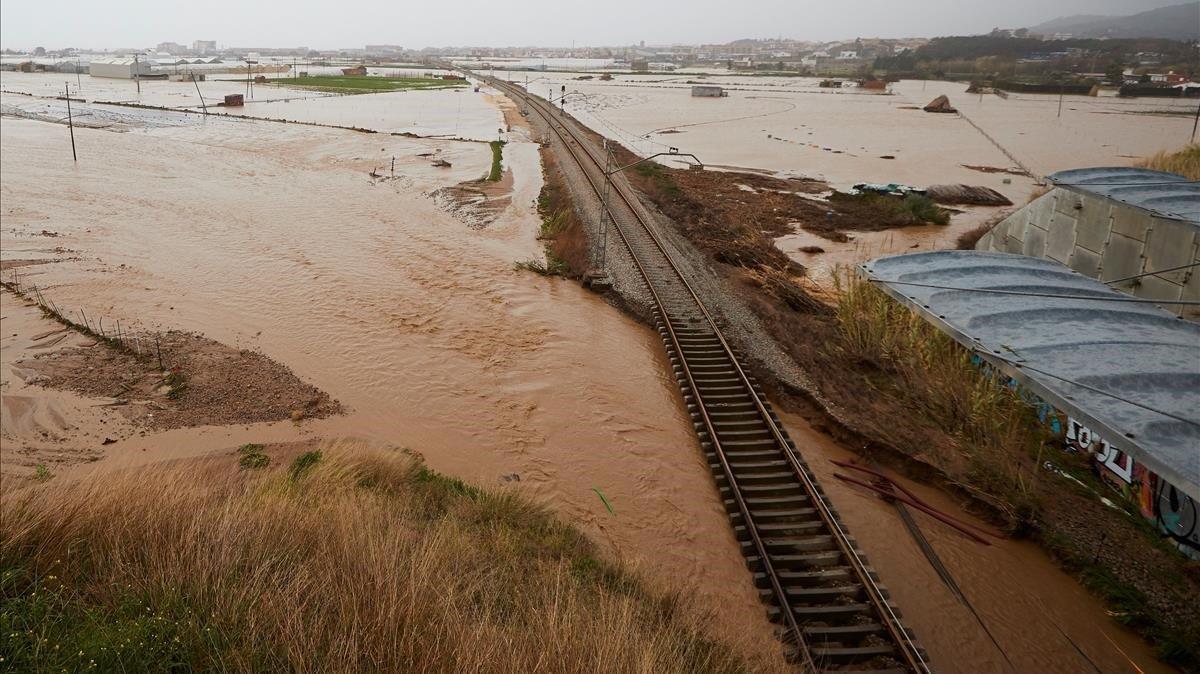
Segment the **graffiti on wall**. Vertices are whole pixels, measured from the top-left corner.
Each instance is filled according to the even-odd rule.
[[[1174,541],[1184,554],[1195,559],[1200,559],[1200,511],[1194,500],[1111,444],[1074,419],[1068,418],[1065,439],[1068,451],[1086,452],[1092,456],[1101,479],[1137,504],[1142,515],[1156,524],[1159,530]]]

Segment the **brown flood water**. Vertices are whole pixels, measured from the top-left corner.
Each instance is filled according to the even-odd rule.
[[[1155,660],[1145,642],[1109,619],[1102,604],[1060,571],[1040,548],[1029,542],[1002,540],[984,547],[930,517],[912,510],[915,520],[979,618],[953,594],[929,564],[893,506],[859,488],[835,479],[834,472],[847,473],[830,462],[855,460],[855,455],[814,430],[802,417],[787,413],[780,415],[810,464],[902,612],[902,617],[928,651],[935,671],[944,673],[1019,672],[1170,672],[1175,670]],[[987,524],[961,511],[951,499],[936,490],[893,476],[895,480],[944,512],[984,528]]]
[[[776,648],[661,353],[658,337],[572,283],[512,272],[513,261],[540,255],[534,202],[541,184],[536,145],[514,140],[504,150],[514,181],[512,204],[489,228],[474,231],[435,205],[428,192],[481,175],[491,160],[486,144],[392,138],[230,119],[123,133],[77,128],[81,162],[71,165],[63,126],[6,118],[3,125],[3,258],[77,258],[20,270],[59,304],[134,326],[191,329],[228,344],[262,350],[349,407],[347,416],[315,421],[190,429],[130,437],[103,448],[103,458],[74,470],[98,470],[229,450],[238,444],[347,436],[420,451],[432,467],[484,486],[519,489],[549,506],[659,582],[696,591],[698,607],[714,616],[720,635],[753,648]],[[1101,606],[1030,545],[1009,542],[984,549],[922,520],[925,531],[1014,662],[1011,670],[911,544],[890,506],[850,491],[823,473],[828,490],[941,671],[1096,671],[1060,636],[1066,632],[1103,672],[1135,671],[1113,643],[1147,671],[1160,671],[1143,644],[1108,621]],[[785,421],[820,473],[830,468],[824,458],[849,455],[795,417]],[[52,396],[40,413],[79,414],[83,401]],[[396,180],[374,181],[366,173],[396,155]],[[11,352],[27,343],[5,340],[5,406],[16,388],[7,366]],[[437,149],[454,167],[435,170],[418,154]],[[80,441],[94,448],[98,429],[78,428]],[[21,323],[6,305],[4,332]],[[954,509],[928,490],[918,490],[929,500]],[[61,234],[52,239],[32,235],[44,229]],[[4,436],[6,454],[20,440]],[[79,427],[95,421],[80,413]]]
[[[667,370],[657,337],[576,284],[512,271],[513,262],[541,255],[533,206],[542,182],[536,144],[512,142],[505,149],[505,163],[514,173],[513,205],[485,231],[471,230],[425,196],[436,188],[479,177],[491,162],[487,144],[414,140],[238,120],[211,120],[203,125],[121,133],[77,128],[81,161],[73,167],[61,125],[6,118],[3,125],[4,258],[80,258],[20,269],[24,281],[39,284],[56,303],[130,326],[189,329],[232,345],[261,350],[347,405],[349,415],[316,421],[189,429],[132,437],[103,448],[104,458],[74,470],[96,470],[227,450],[242,443],[348,436],[418,450],[433,468],[483,486],[519,489],[558,511],[603,545],[643,567],[654,580],[695,591],[699,608],[718,615],[718,628],[727,638],[760,646],[770,631]],[[395,154],[398,179],[374,183],[366,173]],[[439,149],[454,168],[439,170],[415,155]],[[103,432],[82,429],[87,417],[75,421],[77,436],[94,448]],[[80,406],[67,395],[43,414],[70,414]],[[29,235],[45,229],[61,234],[53,239]]]

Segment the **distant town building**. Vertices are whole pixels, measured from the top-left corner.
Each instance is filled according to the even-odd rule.
[[[181,54],[188,51],[185,45],[173,42],[162,42],[157,45],[155,51],[171,55]]]
[[[204,54],[217,51],[217,42],[214,40],[195,40],[192,45],[192,49],[197,52]]]
[[[631,61],[631,70],[638,72],[645,72],[649,70],[649,64],[648,60],[644,59],[635,59]]]

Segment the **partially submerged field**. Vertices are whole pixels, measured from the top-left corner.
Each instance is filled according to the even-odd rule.
[[[6,489],[0,503],[0,662],[11,671],[248,671],[641,672],[788,672],[778,650],[746,656],[711,638],[679,596],[653,589],[628,569],[602,560],[598,549],[579,532],[521,496],[478,489],[430,471],[408,452],[340,445],[307,451],[249,448],[243,454],[264,457],[239,469],[235,456],[160,465],[140,470]]]
[[[240,351],[262,353],[343,405],[345,416],[307,415],[306,398],[278,397],[271,416],[215,417],[208,426],[173,428],[132,424],[121,410],[161,403],[160,396],[127,395],[129,406],[111,406],[124,381],[114,375],[112,388],[81,393],[26,384],[15,361],[45,341],[33,339],[55,326],[22,325],[5,300],[0,371],[4,384],[0,479],[32,478],[43,463],[55,482],[87,473],[220,454],[240,445],[348,437],[422,449],[429,467],[485,487],[512,490],[545,504],[589,536],[604,554],[643,566],[653,582],[679,580],[723,638],[773,640],[767,621],[673,385],[661,367],[661,341],[578,285],[513,272],[513,263],[541,253],[535,202],[542,183],[536,144],[514,132],[503,149],[502,180],[486,184],[504,192],[485,223],[438,199],[438,192],[490,174],[495,155],[487,143],[415,138],[244,119],[126,108],[126,123],[112,129],[74,129],[80,161],[72,165],[66,125],[6,116],[0,126],[5,213],[0,239],[7,281],[10,261],[40,260],[15,271],[61,308],[127,331],[199,333],[231,348],[230,368],[245,362]],[[379,127],[403,122],[423,98],[424,129],[487,128],[493,140],[501,116],[482,93],[449,90],[299,100],[327,121],[326,102],[349,124]],[[272,389],[249,369],[232,381],[264,392]],[[206,373],[193,370],[190,381],[196,393]],[[93,105],[72,103],[77,114],[93,112]],[[245,106],[251,110],[292,104],[275,102]]]
[[[312,76],[289,78],[273,78],[268,80],[268,84],[304,89],[309,89],[342,93],[361,93],[449,88],[462,87],[467,85],[467,81],[424,77],[404,77],[370,76],[366,75],[356,76],[316,75]]]

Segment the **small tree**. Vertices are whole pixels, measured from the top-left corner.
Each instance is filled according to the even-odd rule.
[[[1116,63],[1109,65],[1105,72],[1105,77],[1111,84],[1118,85],[1123,84],[1123,69],[1121,63]]]

